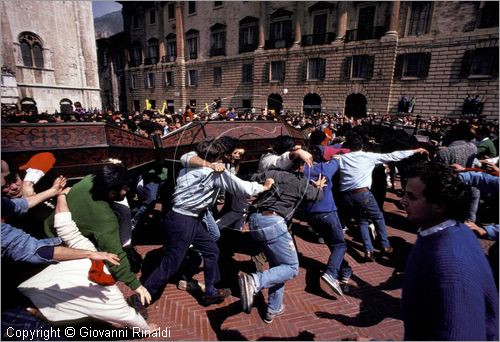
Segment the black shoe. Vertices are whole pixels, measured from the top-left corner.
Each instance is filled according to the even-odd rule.
[[[214,304],[218,304],[222,303],[225,299],[231,295],[231,290],[228,288],[224,288],[220,289],[217,289],[217,293],[216,294],[211,296],[207,296],[207,295],[203,296],[203,305],[205,306],[209,306]]]
[[[365,257],[366,261],[371,262],[375,261],[375,256],[373,251],[369,251],[365,252]]]
[[[138,295],[134,294],[126,299],[127,304],[133,308],[134,308],[137,313],[139,314],[146,320],[148,319],[148,315],[146,306],[142,304]]]

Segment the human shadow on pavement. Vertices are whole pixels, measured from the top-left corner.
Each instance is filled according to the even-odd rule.
[[[349,296],[359,298],[363,301],[360,303],[359,314],[353,317],[341,314],[337,314],[321,311],[314,312],[318,318],[334,319],[346,326],[365,327],[373,326],[378,324],[383,320],[388,317],[400,320],[400,299],[387,294],[380,290],[378,286],[372,286],[354,274],[351,279],[355,281],[358,287],[356,290],[350,291]]]
[[[330,299],[336,299],[336,297],[332,296],[323,290],[320,285],[320,279],[322,272],[326,267],[325,263],[305,256],[301,253],[299,253],[299,266],[305,270],[305,282],[306,286],[304,290],[309,293],[316,295],[323,298]]]
[[[241,301],[236,301],[226,306],[207,311],[207,316],[209,320],[211,326],[213,330],[216,334],[218,340],[247,340],[239,331],[231,329],[222,329],[223,322],[228,318],[242,313]],[[260,316],[264,317],[267,310],[267,306],[261,292],[255,296],[254,302],[254,306],[258,311]]]

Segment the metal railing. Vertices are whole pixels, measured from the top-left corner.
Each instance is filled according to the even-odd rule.
[[[280,39],[266,40],[265,43],[265,49],[269,49],[286,48],[292,46],[293,42],[293,38],[289,37],[291,38]]]
[[[240,45],[239,48],[239,53],[249,52],[253,52],[257,48],[258,44],[256,43],[251,43],[253,44],[248,44]]]
[[[157,64],[159,62],[159,58],[157,57],[148,57],[144,59],[144,64],[146,65],[150,65]]]
[[[346,31],[345,42],[355,41],[359,41],[373,39],[378,39],[382,37],[386,31],[384,26],[378,26],[376,27],[368,28],[360,30],[358,29],[352,30],[348,30]]]
[[[328,33],[318,34],[306,35],[302,36],[302,40],[301,42],[302,46],[322,45],[331,43],[335,38],[336,34],[333,32],[326,32]]]

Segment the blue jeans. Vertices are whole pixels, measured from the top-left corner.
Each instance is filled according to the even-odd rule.
[[[161,292],[170,279],[178,270],[191,244],[202,254],[204,262],[204,276],[206,288],[206,295],[211,296],[215,295],[217,290],[214,285],[220,278],[218,263],[219,251],[217,245],[211,238],[203,225],[201,218],[193,217],[180,214],[171,210],[165,217],[164,228],[166,235],[162,258],[160,264],[143,283],[144,287],[149,291],[152,297],[157,298],[161,295]]]
[[[287,227],[285,220],[279,216],[264,216],[258,213],[253,213],[249,218],[250,234],[253,239],[261,245],[271,268],[263,272],[258,272],[252,275],[255,281],[258,291],[264,288],[268,288],[268,312],[273,313],[279,312],[282,308],[285,282],[293,278],[298,275],[298,258],[294,243]]]
[[[342,197],[345,203],[349,208],[360,230],[361,236],[365,250],[366,251],[371,253],[374,249],[369,230],[369,223],[370,219],[374,223],[377,234],[380,239],[382,247],[385,248],[390,247],[384,217],[373,195],[370,191],[365,192],[357,192],[359,193],[346,192],[342,193]]]
[[[219,227],[214,218],[211,210],[206,210],[202,217],[203,224],[205,225],[207,231],[211,238],[215,241],[219,240],[220,236],[220,231]]]
[[[133,229],[137,225],[152,203],[156,202],[159,185],[161,184],[154,182],[150,182],[145,184],[141,177],[137,186],[136,191],[142,203],[140,207],[135,211],[132,220]]]
[[[343,229],[337,214],[337,211],[330,211],[332,212],[314,213],[310,213],[310,223],[316,232],[320,234],[324,239],[331,252],[328,260],[326,272],[335,279],[347,279],[351,277],[352,273],[352,269],[344,258],[347,247],[345,242]]]

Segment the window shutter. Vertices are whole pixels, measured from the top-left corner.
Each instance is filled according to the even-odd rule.
[[[265,83],[269,83],[270,64],[269,61],[268,63],[267,61],[264,65],[263,74],[263,82]]]
[[[307,72],[309,60],[307,59],[305,60],[303,60],[301,64],[299,66],[299,70],[300,80],[303,81],[307,81],[308,77],[307,76]]]
[[[498,71],[499,57],[499,53],[498,48],[495,48],[494,53],[493,63],[491,73],[492,76],[494,76],[498,77]]]
[[[175,84],[175,73],[173,72],[171,72],[171,86],[174,86]]]
[[[320,60],[319,58],[320,63],[319,68],[319,78],[320,80],[324,80],[325,79],[326,71],[326,59],[321,58]]]
[[[371,79],[373,77],[374,61],[375,57],[373,56],[367,56],[367,60],[366,58],[367,64],[367,73],[366,77],[367,79]]]
[[[292,21],[290,20],[285,20],[283,23],[283,38],[288,41],[292,39]]]
[[[244,40],[244,31],[240,26],[239,31],[239,49],[240,53],[242,52]]]
[[[226,32],[222,32],[221,35],[222,45],[222,49],[223,53],[222,53],[225,57],[226,53]]]
[[[429,70],[431,57],[431,53],[425,53],[421,54],[421,62],[420,67],[418,73],[419,73],[418,76],[420,78],[427,78]]]
[[[466,50],[464,54],[462,61],[460,73],[459,77],[462,78],[466,78],[469,76],[473,57],[474,50]]]
[[[146,75],[148,74],[144,75],[144,88],[148,88],[148,75]]]
[[[286,67],[286,62],[284,61],[280,63],[282,63],[282,72],[280,76],[280,82],[284,82],[285,81]]]
[[[350,79],[350,73],[352,61],[352,57],[347,57],[343,60],[345,61],[342,63],[343,68],[342,73],[342,78],[345,80]]]
[[[397,55],[395,67],[394,77],[398,79],[401,79],[403,71],[403,62],[405,55]]]

